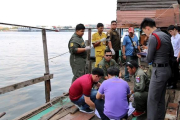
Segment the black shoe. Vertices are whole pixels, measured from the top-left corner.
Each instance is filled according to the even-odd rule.
[[[127,82],[130,82],[130,79],[123,79]]]
[[[94,113],[94,111],[89,108],[84,109],[82,106],[81,109],[78,110],[85,113]]]

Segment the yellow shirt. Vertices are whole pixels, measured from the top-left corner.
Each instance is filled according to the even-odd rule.
[[[92,37],[92,43],[95,43],[103,38],[106,38],[107,37],[105,33],[102,33],[101,35],[97,32],[93,34]],[[100,45],[95,47],[95,52],[98,51],[103,51],[103,54],[105,49],[106,49],[106,41],[102,42],[101,41]]]

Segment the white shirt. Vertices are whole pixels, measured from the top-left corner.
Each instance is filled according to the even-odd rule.
[[[174,57],[177,57],[180,51],[180,35],[178,32],[176,35],[171,37],[171,42],[173,47],[174,53]]]

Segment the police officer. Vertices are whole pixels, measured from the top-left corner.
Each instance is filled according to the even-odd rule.
[[[108,45],[113,54],[113,58],[118,64],[119,54],[119,50],[121,50],[121,45],[120,36],[116,29],[117,27],[117,22],[113,20],[112,22],[111,20],[111,29],[107,32],[107,36],[110,35],[110,43],[109,41]]]
[[[153,61],[152,67],[153,66],[151,79],[150,82],[148,97],[147,110],[147,119],[150,120],[164,120],[165,114],[165,97],[167,80],[170,78],[171,74],[171,69],[169,65],[169,61],[171,57],[173,57],[174,54],[171,42],[170,36],[158,29],[156,27],[155,21],[149,18],[145,18],[142,22],[141,24],[141,28],[148,37],[149,35],[149,40],[147,58],[146,56],[148,64],[149,63]]]
[[[133,94],[134,100],[132,104],[135,109],[135,112],[133,112],[134,117],[135,116],[139,116],[145,113],[145,112],[147,108],[147,101],[149,85],[149,81],[148,77],[141,68],[140,69],[136,61],[131,61],[126,63],[127,68],[130,75],[133,75],[134,81],[134,90],[130,92],[135,94]]]
[[[172,89],[176,89],[177,88],[177,84],[179,76],[179,61],[177,61],[178,55],[180,51],[180,34],[178,32],[177,27],[173,26],[175,25],[170,25],[168,28],[168,32],[170,33],[172,37],[171,38],[171,42],[173,47],[174,53],[174,57],[171,58],[171,63],[170,63],[172,71],[172,75],[171,78],[168,83],[168,88]]]
[[[84,41],[82,37],[84,34],[85,26],[82,24],[78,24],[76,27],[76,31],[71,38],[68,45],[69,51],[71,55],[70,56],[70,65],[72,69],[73,75],[74,75],[72,79],[72,83],[79,77],[85,74],[85,60],[87,55],[86,51],[91,49],[91,47],[89,46],[85,46],[85,45]]]
[[[107,69],[110,67],[114,66],[118,68],[119,68],[119,67],[115,60],[113,59],[112,58],[112,51],[108,49],[106,49],[105,52],[104,58],[102,59],[98,65],[99,68],[103,69],[104,73],[104,77],[100,80],[101,84],[103,81],[104,80],[108,79],[107,74]],[[119,73],[119,78],[121,75],[121,73]]]
[[[97,32],[92,35],[92,43],[95,49],[95,59],[96,57],[95,67],[97,67],[97,66],[102,59],[103,59],[104,55],[104,50],[105,52],[107,42],[105,41],[109,40],[105,38],[107,38],[105,33],[103,33],[104,25],[102,23],[98,23],[97,26],[97,28],[98,32]]]

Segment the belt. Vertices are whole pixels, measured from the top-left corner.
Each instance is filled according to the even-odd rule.
[[[155,67],[167,67],[168,65],[168,63],[162,64],[153,63],[152,66]]]

